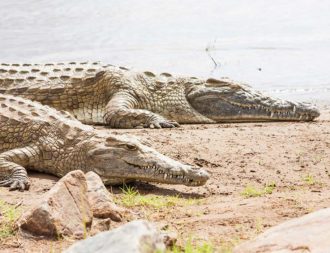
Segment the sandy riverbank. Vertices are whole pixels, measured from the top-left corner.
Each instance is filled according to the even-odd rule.
[[[170,229],[178,232],[181,243],[190,236],[198,239],[211,241],[219,249],[248,239],[270,227],[291,218],[299,216],[330,205],[330,108],[324,107],[321,117],[315,122],[307,123],[259,123],[204,125],[186,125],[176,129],[150,130],[143,129],[133,130],[111,130],[117,134],[127,133],[136,135],[143,139],[147,140],[159,151],[174,158],[185,162],[202,166],[213,175],[205,186],[196,188],[190,188],[182,186],[155,185],[142,183],[133,185],[142,195],[175,196],[179,195],[183,198],[196,198],[200,200],[178,205],[170,205],[157,208],[149,206],[135,206],[131,207],[139,218],[147,218],[158,223],[168,224]],[[10,192],[5,188],[0,188],[0,198],[12,204],[22,203],[20,208],[25,209],[34,202],[55,183],[56,178],[39,174],[31,174],[32,186],[29,192]],[[64,239],[60,242],[53,242],[41,240],[24,239],[20,237],[11,237],[0,243],[0,252],[29,252],[57,250],[65,248],[73,242]],[[258,190],[257,197],[247,197],[248,190]],[[118,188],[113,188],[116,198],[120,199],[123,195]],[[274,185],[265,189],[267,185]]]

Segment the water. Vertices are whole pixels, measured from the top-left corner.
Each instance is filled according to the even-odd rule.
[[[136,69],[204,77],[228,77],[248,83],[257,89],[278,97],[330,104],[330,73],[329,69],[330,55],[330,0],[278,0],[274,1],[258,0],[251,1],[243,0],[207,0],[203,1],[189,0],[69,0],[0,0],[0,62],[41,62],[83,60],[98,60],[116,65],[132,67]]]

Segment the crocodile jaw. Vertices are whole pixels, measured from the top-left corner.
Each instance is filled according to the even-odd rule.
[[[130,168],[132,173],[131,177],[127,177],[124,179],[128,181],[135,180],[167,184],[180,184],[188,186],[200,186],[204,185],[209,178],[209,174],[204,170],[200,168],[195,168],[189,165],[179,163],[179,164],[173,166],[167,166],[156,164],[145,165],[143,166],[130,164]]]
[[[191,166],[172,159],[159,153],[154,149],[143,144],[135,138],[126,135],[120,136],[108,135],[96,137],[90,141],[96,143],[88,153],[90,165],[90,169],[94,171],[101,177],[105,184],[118,184],[135,180],[168,184],[180,184],[190,186],[199,186],[204,185],[209,178],[209,174],[201,168],[195,168]]]
[[[151,182],[167,184],[179,184],[189,186],[200,186],[204,185],[209,178],[209,174],[204,170],[200,168],[195,168],[189,165],[183,164],[177,161],[172,160],[170,163],[162,161],[158,162],[152,161],[154,162],[134,163],[125,161],[121,163],[120,167],[116,167],[112,165],[111,168],[107,168],[103,167],[103,170],[95,169],[95,170],[101,177],[105,184],[121,184],[126,182],[135,181]],[[158,158],[163,155],[158,153]],[[171,158],[166,157],[166,161]]]
[[[188,186],[200,186],[204,185],[209,178],[209,174],[201,168],[191,166],[172,159],[166,156],[159,153],[155,150],[151,148],[144,145],[140,144],[140,149],[143,150],[138,157],[131,157],[133,156],[123,157],[123,158],[128,167],[130,172],[129,175],[124,175],[127,179],[168,184],[180,184]]]
[[[319,110],[313,105],[306,103],[297,103],[271,98],[253,90],[248,87],[241,87],[234,87],[236,88],[226,87],[204,87],[193,90],[186,96],[193,108],[203,115],[217,122],[244,122],[267,121],[312,121],[320,115]]]

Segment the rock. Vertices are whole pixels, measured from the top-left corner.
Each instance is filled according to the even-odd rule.
[[[95,236],[82,241],[77,242],[65,251],[63,253],[104,253],[108,252],[115,253],[144,253],[165,252],[165,246],[163,242],[163,239],[158,230],[152,224],[142,220],[136,220],[111,231],[104,232],[100,233]]]
[[[56,237],[63,236],[73,236],[78,239],[83,238],[86,232],[90,227],[92,222],[92,212],[87,197],[87,184],[85,176],[82,171],[77,170],[69,173],[59,180],[50,191],[46,193],[44,198],[32,208],[22,215],[22,216],[18,221],[18,226],[21,232],[30,234],[36,236]]]
[[[166,248],[170,248],[174,246],[177,241],[178,236],[177,232],[173,231],[163,231],[162,230],[161,235],[163,239],[164,245],[165,243]]]
[[[110,218],[104,219],[102,219],[96,218],[94,216],[93,220],[91,230],[89,234],[92,236],[104,231],[108,231],[110,228],[111,220]]]
[[[246,242],[238,246],[234,249],[234,253],[267,253],[271,252],[282,253],[299,253],[306,252],[321,253],[330,252],[330,208],[326,208],[295,219],[290,220],[272,228],[263,233],[251,241]]]
[[[93,216],[97,218],[109,218],[114,221],[118,221],[118,222],[122,220],[122,213],[126,213],[125,209],[119,207],[115,205],[111,195],[106,188],[103,183],[100,177],[94,172],[90,171],[86,175],[88,191],[88,199],[91,206],[93,212]]]
[[[158,222],[158,226],[161,232],[161,235],[163,239],[164,245],[165,243],[166,248],[171,248],[175,245],[177,241],[178,235],[176,231],[170,231],[169,229],[169,225],[166,223],[161,223],[163,222],[159,223]]]

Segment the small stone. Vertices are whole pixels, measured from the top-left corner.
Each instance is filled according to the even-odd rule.
[[[161,236],[163,237],[163,241],[166,247],[169,248],[173,247],[177,241],[178,235],[176,232],[172,231],[171,232],[167,231],[162,231]]]
[[[122,220],[122,214],[128,211],[124,209],[119,207],[115,204],[111,195],[106,188],[103,183],[100,177],[99,177],[95,172],[91,171],[86,174],[88,193],[88,198],[94,217],[99,218],[109,218],[114,221],[118,222]]]
[[[137,220],[126,224],[120,227],[110,231],[102,232],[94,236],[82,241],[77,242],[63,252],[66,253],[104,253],[108,252],[115,253],[152,253],[156,252],[161,253],[165,252],[165,247],[161,233],[156,229],[154,225],[146,221],[141,220]]]
[[[106,219],[99,219],[94,217],[93,220],[91,230],[89,234],[92,236],[97,234],[101,232],[108,231],[110,228],[111,220],[110,218]]]

